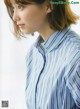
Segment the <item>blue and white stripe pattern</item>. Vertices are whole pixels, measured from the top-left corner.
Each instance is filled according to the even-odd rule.
[[[80,37],[73,31],[69,28],[66,28],[60,31],[57,31],[50,36],[47,41],[43,41],[41,37],[39,36],[36,42],[31,48],[29,52],[26,57],[27,76],[26,81],[26,90],[25,88],[26,96],[26,101],[28,109],[80,109]]]

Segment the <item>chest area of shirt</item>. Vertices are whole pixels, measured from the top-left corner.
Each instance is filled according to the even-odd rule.
[[[40,53],[37,53],[36,57],[34,57],[34,62],[33,60],[32,65],[31,80],[30,81],[35,84],[33,85],[36,86],[37,84],[38,88],[43,86],[44,88],[44,83],[46,87],[49,82],[50,84],[50,88],[52,88],[53,84],[58,80],[56,79],[62,78],[62,74],[63,76],[65,75],[61,73],[64,72],[63,73],[66,71],[63,72],[64,69],[65,69],[64,60],[65,62],[65,57],[59,57],[59,55],[54,53],[46,54],[45,55],[45,56]]]
[[[43,106],[45,104],[46,107],[48,105],[46,104],[50,101],[46,101],[49,100],[49,97],[53,91],[54,94],[54,96],[58,86],[58,89],[62,88],[60,87],[65,87],[64,78],[64,74],[65,70],[64,65],[62,62],[63,62],[61,58],[59,60],[56,54],[46,54],[44,58],[42,54],[37,54],[36,57],[32,63],[33,63],[32,70],[31,74],[30,83],[27,90],[28,99],[30,99],[32,100],[28,100],[28,101],[32,101],[33,104],[34,100],[35,98],[35,100],[36,104],[37,106],[37,104],[41,106]],[[62,82],[61,83],[61,84],[58,83]],[[34,98],[33,100],[32,98]]]

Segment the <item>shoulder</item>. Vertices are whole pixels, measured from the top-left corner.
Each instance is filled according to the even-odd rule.
[[[61,51],[59,52],[63,55],[60,56],[64,56],[62,57],[66,60],[66,64],[70,66],[71,65],[72,66],[78,59],[79,61],[80,55],[80,36],[75,32],[71,30],[70,30],[67,36],[59,50]]]
[[[66,55],[67,54],[70,56],[74,55],[79,54],[80,57],[80,36],[75,32],[71,30],[70,31],[65,41],[64,45],[63,45],[66,51]]]
[[[70,30],[70,31],[67,37],[67,41],[70,45],[74,45],[72,46],[74,47],[80,47],[80,36],[74,31]],[[80,48],[77,48],[79,49],[80,49]]]

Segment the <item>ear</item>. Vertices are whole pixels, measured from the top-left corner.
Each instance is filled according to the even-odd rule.
[[[51,5],[47,4],[46,7],[46,11],[47,15],[48,13],[52,12],[53,8]]]
[[[52,11],[51,8],[48,8],[46,12],[46,13],[50,13]]]

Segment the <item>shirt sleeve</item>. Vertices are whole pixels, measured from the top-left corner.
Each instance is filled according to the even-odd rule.
[[[74,64],[70,70],[68,77],[66,83],[67,81],[67,86],[70,91],[71,94],[77,106],[80,107],[80,59],[78,59],[78,61]]]

